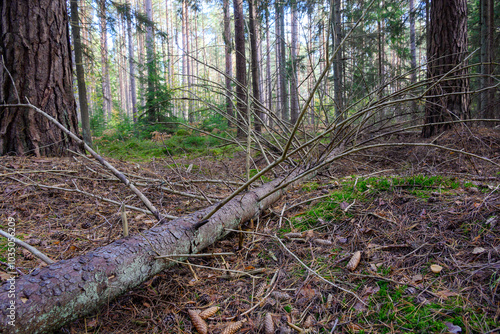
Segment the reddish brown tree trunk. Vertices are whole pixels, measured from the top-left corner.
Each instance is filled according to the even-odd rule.
[[[74,133],[78,133],[78,125],[72,80],[71,54],[69,44],[68,14],[65,0],[56,1],[42,0],[36,1],[18,0],[0,1],[1,20],[0,27],[0,55],[4,58],[6,69],[0,65],[0,104],[14,104],[18,102],[17,93],[21,103],[26,103],[26,99],[52,116]],[[48,121],[31,110],[13,107],[6,108],[2,107],[0,111],[0,155],[10,154],[44,156],[61,156],[67,154],[67,149],[80,150],[75,142],[69,138]]]
[[[225,55],[225,73],[226,101],[226,111],[228,118],[228,124],[229,128],[232,124],[231,120],[233,116],[233,105],[231,97],[232,95],[232,90],[231,83],[233,74],[232,71],[232,42],[230,24],[230,11],[229,0],[223,0],[224,24],[224,33]]]
[[[236,90],[237,104],[237,122],[238,126],[237,135],[238,138],[243,138],[245,134],[244,128],[246,128],[245,121],[247,118],[247,96],[246,91],[247,87],[246,72],[245,39],[243,8],[243,0],[234,0],[234,11],[235,33],[236,66],[236,79],[237,85]]]
[[[431,12],[428,48],[428,58],[429,62],[427,76],[431,87],[427,95],[425,115],[425,125],[422,131],[423,137],[429,137],[452,127],[451,123],[431,125],[431,123],[448,122],[454,120],[468,118],[469,114],[469,97],[467,93],[469,84],[467,76],[467,70],[464,62],[467,50],[467,0],[432,0],[431,5]],[[448,73],[458,66],[452,73]],[[435,84],[438,80],[442,81]]]
[[[250,30],[251,54],[252,82],[253,101],[254,117],[254,123],[255,131],[259,133],[261,132],[263,115],[262,110],[262,106],[260,86],[260,66],[258,50],[258,40],[257,25],[258,23],[256,9],[256,0],[249,0],[249,11],[250,19],[249,26]]]

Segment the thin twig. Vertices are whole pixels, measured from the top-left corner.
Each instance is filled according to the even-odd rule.
[[[177,254],[163,255],[155,257],[155,259],[167,258],[178,257],[205,257],[220,256],[231,255],[235,255],[235,253],[229,252],[223,252],[221,253],[205,253],[185,254]]]
[[[38,250],[32,246],[19,239],[0,229],[0,234],[10,240],[8,241],[13,241],[20,246],[26,249],[34,255],[49,265],[55,262]]]

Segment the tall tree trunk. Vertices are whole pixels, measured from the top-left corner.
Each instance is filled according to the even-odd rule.
[[[131,22],[132,20],[130,11],[131,7],[129,7],[129,11],[127,13],[127,29],[128,51],[129,69],[130,91],[131,100],[132,108],[132,115],[134,123],[137,121],[137,105],[136,86],[135,77],[134,54],[134,50],[133,43]]]
[[[378,30],[378,80],[379,78],[378,96],[380,100],[384,96],[385,86],[385,64],[384,66],[385,58],[385,49],[384,26],[384,22],[382,17],[379,17],[377,22]],[[379,115],[381,120],[385,118],[385,108],[380,108]],[[382,8],[384,5],[384,1],[382,1]]]
[[[49,114],[73,132],[78,134],[78,122],[73,91],[71,56],[66,1],[56,1],[42,0],[38,1],[18,0],[0,1],[0,10],[2,19],[0,23],[0,55],[4,60],[6,69],[0,65],[0,103],[7,104],[26,103],[26,99]],[[62,156],[68,154],[67,149],[81,151],[78,145],[51,123],[27,108],[15,107],[1,107],[0,112],[0,155],[9,155]]]
[[[493,85],[493,65],[492,63],[494,59],[493,55],[494,45],[494,9],[493,0],[480,0],[480,20],[481,32],[480,36],[481,44],[481,53],[480,58],[481,62],[480,71],[482,75],[480,81],[482,91],[481,91],[478,105],[479,117],[487,119],[495,118],[494,108],[495,109],[494,103],[495,89],[487,89]],[[495,124],[490,122],[485,122],[484,126],[492,126]]]
[[[250,31],[251,53],[252,81],[253,102],[254,114],[254,125],[256,133],[260,133],[262,128],[262,115],[263,115],[261,106],[262,106],[260,86],[260,64],[258,54],[258,41],[257,26],[258,24],[256,10],[256,0],[249,0],[249,10],[250,20],[249,25]]]
[[[237,87],[236,85],[237,109],[237,123],[238,127],[237,132],[237,137],[241,139],[245,137],[245,133],[244,129],[246,129],[245,122],[247,118],[247,90],[246,69],[245,38],[243,8],[243,0],[233,0],[234,11],[235,37],[236,65],[236,79]]]
[[[147,73],[148,93],[147,91],[148,119],[150,122],[154,122],[158,121],[157,108],[155,105],[155,91],[156,69],[155,53],[154,42],[154,36],[153,29],[152,25],[148,24],[146,28],[146,51]],[[146,15],[149,21],[153,23],[153,17],[152,0],[145,0],[145,5]]]
[[[493,77],[495,70],[496,64],[494,64],[495,58],[495,25],[494,0],[488,0],[489,8],[487,12],[488,14],[488,46],[489,66],[488,73],[491,75],[488,77],[489,81],[488,87],[493,87],[495,81]],[[492,119],[500,119],[500,103],[497,103],[496,96],[497,88],[490,88],[489,91],[488,104],[486,117]],[[494,124],[490,122],[489,126],[494,126]]]
[[[431,87],[427,95],[426,105],[424,126],[422,132],[423,137],[429,137],[452,127],[451,123],[432,125],[430,123],[445,122],[469,117],[469,98],[468,94],[469,82],[467,76],[468,72],[466,67],[465,60],[467,49],[467,0],[432,0],[431,5],[431,19],[430,33],[431,39],[428,43],[428,58],[429,62],[427,76]],[[460,67],[443,79],[445,75],[457,66]]]
[[[342,121],[343,105],[343,70],[342,49],[341,47],[335,56],[333,61],[334,81],[334,94],[335,112],[335,116],[338,121]],[[332,33],[333,41],[333,46],[334,50],[340,47],[342,39],[341,10],[341,1],[339,0],[332,1],[333,7],[333,29]]]
[[[279,51],[278,55],[279,63],[280,96],[282,112],[282,116],[283,120],[287,122],[290,121],[290,113],[288,99],[287,79],[286,62],[286,42],[285,35],[284,12],[284,3],[277,3],[277,16],[277,23],[279,26],[279,35],[276,37],[279,41]]]
[[[106,120],[111,120],[112,116],[112,102],[110,85],[109,70],[108,57],[107,34],[106,4],[106,0],[100,0],[100,33],[101,55],[102,77],[102,83],[103,105],[104,116]]]
[[[272,102],[272,88],[271,65],[271,56],[270,39],[269,10],[267,9],[265,10],[266,16],[266,78],[267,96],[267,100],[268,116],[269,126],[272,127],[273,123],[272,115],[273,111]]]
[[[298,37],[298,22],[297,1],[293,0],[291,2],[291,65],[290,88],[290,109],[291,123],[294,124],[297,122],[299,110],[298,89],[297,49]]]
[[[277,17],[274,22],[275,30],[275,72],[277,76],[276,81],[276,108],[275,117],[283,119],[283,114],[281,96],[281,89],[282,91],[280,76],[280,56],[279,58],[280,50],[280,26],[278,23]],[[276,1],[275,6],[275,12],[277,16],[279,11],[278,8],[279,4]]]
[[[223,10],[224,16],[223,20],[224,24],[224,31],[223,38],[224,36],[225,54],[225,72],[226,102],[226,113],[228,117],[228,125],[230,128],[232,124],[231,119],[234,116],[232,99],[231,98],[232,94],[232,90],[231,83],[233,74],[232,71],[232,42],[230,24],[230,11],[229,0],[223,0]]]
[[[80,30],[80,24],[78,4],[78,0],[70,0],[71,12],[71,20],[73,40],[76,68],[78,91],[78,98],[80,107],[80,111],[82,127],[82,136],[87,145],[92,146],[92,140],[90,126],[90,120],[85,79],[83,64],[83,59],[82,44]]]
[[[190,66],[191,62],[188,56],[190,51],[189,30],[188,4],[187,0],[182,0],[182,26],[183,48],[183,79],[184,85],[189,92],[191,82],[190,77],[191,75],[190,70]],[[188,93],[187,98],[185,105],[185,117],[189,122],[193,122],[192,116],[193,117],[191,108],[190,97]]]
[[[417,82],[417,75],[416,77],[417,69],[416,44],[415,21],[415,15],[414,0],[409,0],[410,20],[410,56],[411,76],[410,80],[412,85]],[[417,107],[416,101],[411,101],[411,110],[416,113]]]

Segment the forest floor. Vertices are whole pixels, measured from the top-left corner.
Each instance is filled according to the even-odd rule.
[[[206,319],[210,333],[500,333],[500,169],[487,161],[429,147],[399,147],[380,149],[338,160],[320,176],[295,188],[261,216],[204,251],[208,253],[231,252],[229,256],[190,258],[188,263],[174,266],[109,303],[98,312],[61,328],[61,333],[196,333],[188,310],[205,310],[217,305],[220,309]],[[0,227],[5,230],[8,217],[15,217],[17,236],[55,260],[71,258],[121,238],[121,206],[100,200],[104,198],[140,208],[142,204],[104,168],[84,155],[68,158],[25,158],[3,157],[0,164]],[[214,197],[213,202],[228,194],[245,176],[243,152],[226,156],[170,157],[134,163],[110,159],[111,163],[135,182],[161,212],[179,216],[207,206],[206,197]],[[500,162],[500,130],[474,129],[470,131],[452,131],[424,141],[415,135],[390,140],[430,142],[473,153]],[[126,209],[131,235],[155,225],[154,218],[132,208]],[[19,272],[25,274],[44,264],[18,246],[16,264]],[[0,279],[6,279],[5,239],[0,239]],[[237,320],[242,327],[234,332],[224,329]],[[194,194],[191,198],[171,193],[167,188]],[[241,274],[230,273],[228,269],[246,272]]]

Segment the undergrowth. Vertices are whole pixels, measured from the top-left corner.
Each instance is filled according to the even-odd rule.
[[[371,177],[367,178],[352,176],[343,179],[335,189],[331,191],[329,197],[325,198],[309,208],[306,212],[302,212],[296,215],[293,220],[293,225],[297,230],[302,231],[315,227],[319,222],[327,222],[336,219],[352,218],[352,214],[348,211],[346,212],[340,207],[352,204],[354,200],[358,203],[365,202],[375,196],[385,193],[391,195],[395,192],[404,190],[407,193],[414,196],[418,199],[427,199],[435,193],[443,193],[460,188],[466,188],[474,186],[469,182],[462,183],[451,177],[437,176],[420,175],[400,177],[399,176],[377,177]],[[307,192],[318,189],[320,185],[316,182],[310,182],[303,185],[302,190]],[[291,231],[285,227],[282,231],[284,233]]]

